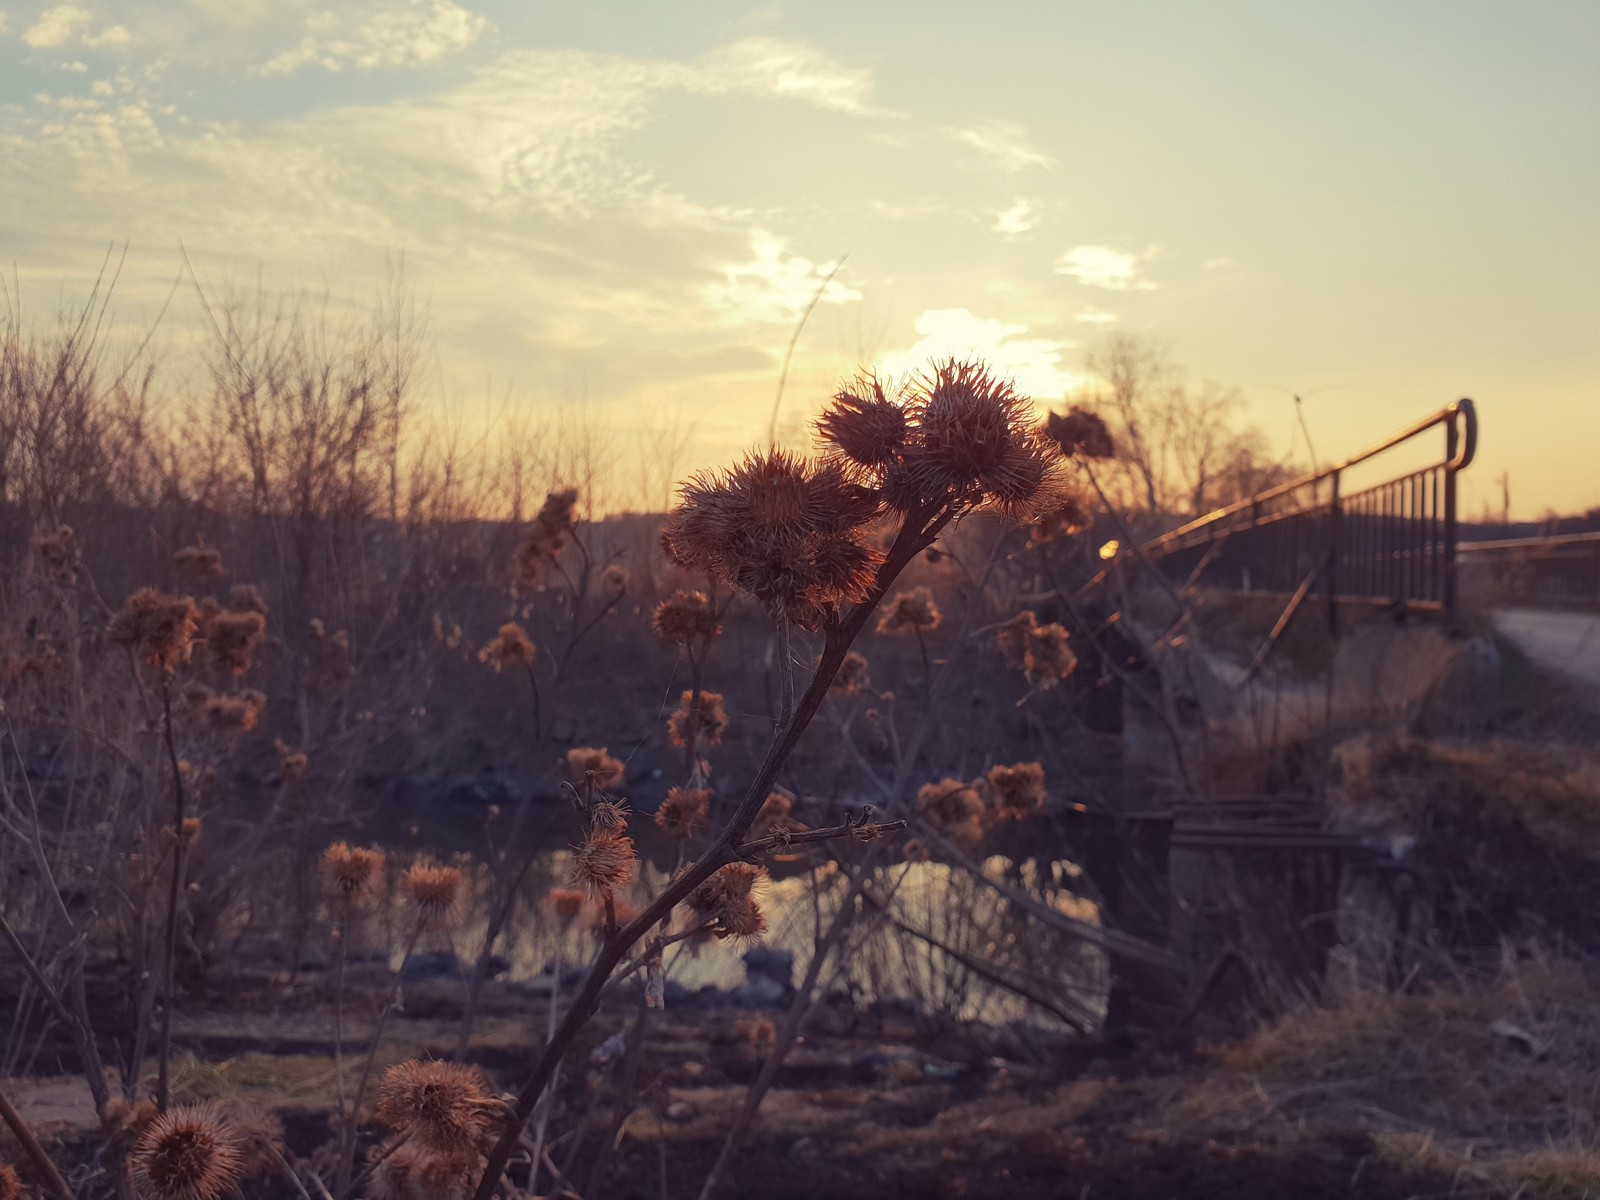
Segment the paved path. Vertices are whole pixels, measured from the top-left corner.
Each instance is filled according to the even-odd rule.
[[[1538,663],[1600,686],[1600,614],[1528,609],[1505,609],[1496,614],[1496,623],[1501,631],[1512,638]]]

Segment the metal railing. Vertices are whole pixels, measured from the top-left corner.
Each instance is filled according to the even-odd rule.
[[[1207,588],[1294,596],[1296,606],[1314,587],[1332,602],[1380,603],[1415,611],[1455,615],[1457,598],[1457,475],[1474,461],[1478,423],[1472,400],[1462,399],[1344,460],[1211,513],[1141,547],[1143,555],[1161,570]],[[1437,462],[1353,492],[1344,491],[1345,478],[1354,468],[1442,427],[1444,456]]]
[[[1458,547],[1462,569],[1476,590],[1482,590],[1497,603],[1517,606],[1600,610],[1600,532],[1463,543]]]

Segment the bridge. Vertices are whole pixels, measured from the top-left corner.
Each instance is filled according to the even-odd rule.
[[[1540,663],[1600,684],[1600,533],[1463,542],[1459,517],[1458,478],[1476,458],[1478,415],[1471,399],[1460,399],[1344,460],[1210,513],[1140,547],[1139,555],[1178,588],[1242,593],[1283,603],[1268,650],[1308,600],[1322,601],[1331,630],[1336,633],[1342,606],[1373,606],[1441,621],[1458,628],[1468,613],[1492,612],[1495,625]],[[1384,464],[1404,455],[1414,462],[1421,451],[1423,464],[1385,473]],[[1359,469],[1368,476],[1354,489],[1348,483]]]
[[[1245,989],[1289,996],[1301,981],[1318,977],[1331,946],[1352,947],[1342,922],[1373,917],[1367,908],[1352,915],[1350,895],[1362,892],[1389,906],[1385,931],[1353,949],[1370,969],[1400,976],[1412,921],[1408,887],[1419,877],[1405,847],[1334,815],[1324,802],[1332,769],[1327,754],[1340,729],[1393,727],[1393,714],[1420,703],[1455,672],[1461,695],[1498,696],[1499,656],[1481,635],[1492,624],[1536,661],[1600,685],[1600,535],[1463,542],[1458,487],[1478,448],[1478,410],[1461,398],[1347,458],[1225,507],[1121,552],[1082,590],[1154,578],[1187,616],[1216,608],[1187,603],[1198,594],[1250,597],[1273,624],[1248,667],[1227,663],[1182,636],[1182,616],[1161,632],[1122,616],[1152,671],[1124,683],[1122,768],[1129,811],[1121,812],[1119,873],[1125,898],[1111,916],[1127,929],[1170,946],[1193,964],[1215,964],[1200,986],[1202,995],[1242,961],[1254,963]],[[1218,744],[1268,759],[1296,740],[1324,749],[1311,778],[1239,787],[1227,764],[1212,776],[1186,769],[1185,756],[1204,761]],[[1262,671],[1296,618],[1321,623],[1331,649],[1320,678],[1310,681]],[[1402,622],[1356,620],[1361,611],[1407,618]]]

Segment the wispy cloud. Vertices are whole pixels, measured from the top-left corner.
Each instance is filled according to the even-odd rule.
[[[701,60],[701,85],[712,90],[759,90],[782,96],[792,96],[824,108],[859,114],[890,115],[871,104],[872,78],[867,70],[844,67],[808,45],[769,37],[747,37],[715,51]]]
[[[1086,305],[1077,312],[1074,319],[1078,323],[1094,325],[1107,325],[1117,322],[1120,318],[1118,314],[1090,305]]]
[[[268,60],[260,69],[263,74],[286,74],[311,64],[333,72],[348,66],[363,70],[423,65],[473,45],[487,28],[487,20],[448,0],[408,0],[400,4],[370,4],[360,8],[330,9],[306,16],[304,37],[297,46]]]
[[[1057,401],[1082,386],[1083,375],[1061,368],[1063,352],[1073,347],[1074,342],[1027,336],[1030,327],[977,316],[965,308],[925,310],[918,318],[914,328],[919,340],[905,350],[881,354],[875,367],[885,376],[900,377],[925,368],[930,360],[951,356],[981,355],[998,371],[1015,379],[1019,389],[1036,400]]]
[[[944,132],[960,143],[979,152],[1001,169],[1008,172],[1018,172],[1031,168],[1052,168],[1053,160],[1034,146],[1021,126],[1004,121],[986,121],[973,126],[949,128]]]
[[[81,32],[92,21],[92,14],[85,9],[68,3],[44,10],[30,27],[22,35],[23,42],[33,49],[51,49],[61,47],[75,41]]]
[[[767,323],[791,324],[806,310],[820,289],[822,303],[840,304],[861,300],[861,293],[834,279],[823,285],[836,263],[815,263],[804,257],[787,255],[785,241],[761,230],[752,237],[750,261],[725,265],[722,280],[708,284],[702,292],[706,300],[723,314],[728,324]]]
[[[992,231],[1009,236],[1021,236],[1034,228],[1034,208],[1027,200],[1018,198],[1014,204],[998,213]]]
[[[1084,285],[1115,291],[1154,290],[1158,285],[1141,274],[1142,265],[1152,260],[1159,252],[1159,246],[1151,245],[1139,252],[1126,252],[1095,245],[1080,245],[1067,252],[1057,263],[1056,272],[1076,279]]]

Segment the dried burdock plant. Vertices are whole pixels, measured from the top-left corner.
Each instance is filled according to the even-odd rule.
[[[578,747],[568,751],[565,758],[566,772],[575,784],[582,785],[589,784],[601,790],[608,790],[618,787],[624,782],[626,770],[623,762],[610,756],[606,747]]]
[[[602,591],[608,596],[619,596],[627,592],[630,582],[630,576],[627,569],[618,564],[613,563],[606,566],[602,572],[600,582]]]
[[[543,505],[525,533],[514,557],[514,570],[518,586],[529,589],[539,586],[546,572],[565,545],[575,523],[575,512],[578,494],[574,488],[562,491],[549,493]]]
[[[232,612],[253,612],[265,617],[269,612],[269,607],[262,593],[255,585],[248,583],[237,583],[230,588],[226,607]]]
[[[371,1154],[371,1194],[374,1200],[465,1200],[482,1160],[476,1152],[449,1155],[412,1144],[402,1138],[394,1138],[373,1147]]]
[[[454,867],[417,862],[407,869],[402,879],[403,894],[415,913],[419,927],[437,929],[450,927],[456,918],[461,894],[462,877],[460,870]]]
[[[750,827],[750,836],[755,839],[769,837],[778,833],[804,832],[808,826],[792,817],[793,798],[782,791],[774,790],[767,797]]]
[[[679,787],[675,786],[668,791],[655,816],[655,825],[670,836],[681,839],[691,838],[703,828],[707,819],[712,793],[709,789]]]
[[[679,704],[669,718],[668,727],[669,739],[678,747],[700,746],[714,747],[720,745],[730,723],[722,693],[684,691]]]
[[[724,937],[752,937],[765,924],[752,892],[760,869],[740,860],[738,852],[775,782],[820,707],[853,644],[896,579],[953,521],[981,507],[1024,518],[1059,505],[1068,463],[1040,427],[1029,402],[979,361],[940,361],[892,395],[872,378],[840,391],[818,422],[826,454],[818,461],[774,449],[755,451],[731,469],[699,474],[681,487],[681,501],[662,528],[662,548],[677,565],[709,576],[755,598],[775,616],[786,648],[792,625],[821,633],[821,653],[809,683],[799,696],[786,685],[777,728],[764,760],[727,824],[644,911],[618,929],[610,922],[587,976],[525,1082],[473,1195],[491,1200],[523,1128],[626,953],[686,900]],[[592,861],[585,873],[602,884],[618,877],[615,862]],[[798,836],[813,839],[859,836],[857,824]],[[682,636],[677,616],[655,622],[668,641]],[[593,861],[616,851],[581,849]]]
[[[483,1078],[475,1068],[451,1062],[412,1060],[387,1068],[380,1085],[376,1113],[385,1124],[423,1148],[450,1156],[474,1149],[486,1130],[489,1115],[497,1103],[489,1097]]]
[[[1024,610],[999,630],[996,636],[997,644],[1012,666],[1021,669],[1030,685],[1037,689],[1049,689],[1069,677],[1077,667],[1077,659],[1069,644],[1069,632],[1058,623],[1039,624],[1032,610]]]
[[[853,649],[845,657],[830,687],[831,693],[844,696],[871,695],[873,691],[870,675],[869,659]]]
[[[766,882],[766,871],[751,863],[733,862],[721,868],[691,892],[685,902],[718,939],[752,939],[765,932],[766,924],[757,893],[758,887]]]
[[[949,778],[939,782],[923,785],[917,793],[917,809],[942,835],[969,852],[983,840],[986,807],[982,797],[973,785]]]
[[[873,489],[851,482],[836,463],[816,463],[780,450],[750,454],[743,463],[731,470],[699,475],[683,487],[683,504],[670,516],[663,532],[663,548],[680,567],[704,572],[755,596],[776,616],[807,629],[819,629],[842,605],[861,602],[870,591],[880,553],[867,542],[867,528],[881,505]]]
[[[1034,816],[1043,811],[1046,801],[1045,774],[1042,765],[1036,762],[1024,762],[1010,765],[996,765],[985,774],[984,780],[991,802],[990,809],[993,816],[1000,820],[1020,820]]]
[[[34,573],[54,586],[65,588],[72,587],[78,582],[79,560],[75,532],[71,527],[63,524],[52,527],[43,525],[33,532],[28,542],[30,565]]]
[[[218,578],[226,574],[220,549],[205,546],[202,538],[194,545],[183,547],[173,554],[173,565],[178,574],[188,583],[201,583]]]
[[[626,802],[608,797],[602,797],[589,803],[585,813],[587,829],[598,836],[612,838],[619,837],[626,833],[631,812]]]
[[[274,740],[274,751],[277,759],[280,781],[304,777],[309,764],[309,758],[305,753],[295,750],[281,740]]]
[[[923,585],[896,595],[889,607],[885,609],[877,625],[877,632],[892,635],[920,634],[930,632],[938,628],[942,621],[942,615],[930,590]]]
[[[652,625],[658,637],[667,644],[688,649],[708,643],[720,634],[722,629],[715,606],[704,592],[679,589],[656,607],[652,617]]]
[[[264,615],[252,609],[238,610],[217,611],[207,616],[199,631],[199,637],[204,643],[207,661],[211,669],[221,675],[239,677],[248,671],[265,635],[266,623]]]
[[[574,850],[572,873],[574,882],[587,889],[592,894],[603,899],[625,886],[632,877],[637,855],[631,838],[590,833]]]
[[[875,375],[860,377],[835,395],[833,404],[818,421],[818,430],[823,440],[856,466],[872,470],[885,470],[897,461],[913,430],[905,403],[889,399],[881,382]]]
[[[255,728],[267,704],[266,695],[254,689],[243,689],[234,693],[213,693],[206,698],[201,710],[207,723],[214,729],[224,732],[247,732]]]
[[[491,665],[496,672],[517,669],[526,669],[532,666],[536,655],[536,647],[525,631],[519,624],[513,622],[502,625],[494,638],[478,652],[479,661]]]
[[[1046,423],[1046,433],[1060,448],[1063,454],[1070,456],[1079,455],[1088,458],[1110,458],[1116,455],[1114,440],[1104,420],[1097,414],[1080,406],[1073,406],[1064,414],[1051,413]]]
[[[20,1200],[23,1194],[21,1181],[16,1171],[7,1164],[0,1162],[0,1200]]]
[[[244,1158],[235,1124],[212,1104],[178,1106],[154,1117],[131,1154],[131,1167],[142,1196],[153,1200],[217,1200],[234,1192],[244,1169]]]
[[[199,614],[191,597],[170,595],[145,587],[131,594],[107,626],[107,636],[114,643],[128,647],[140,661],[153,668],[169,673],[188,660],[199,621]]]
[[[370,897],[382,875],[384,863],[383,851],[373,848],[352,847],[348,843],[341,841],[332,844],[325,850],[320,861],[320,868],[329,894],[336,899],[351,903],[357,903]]]

